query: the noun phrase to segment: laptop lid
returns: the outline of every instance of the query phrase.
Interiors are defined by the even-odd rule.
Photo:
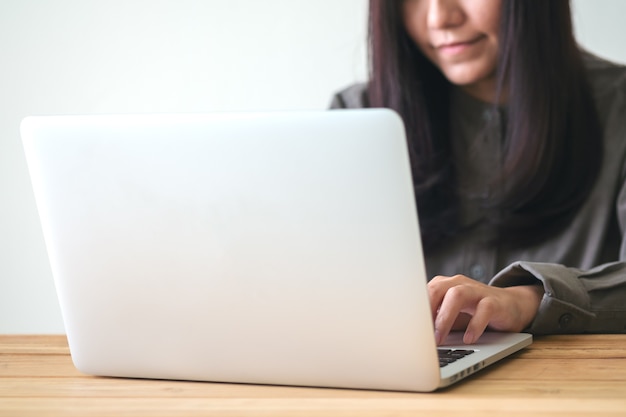
[[[256,113],[67,116],[30,117],[22,122],[22,137],[73,360],[78,369],[88,374],[131,377],[417,391],[433,391],[441,382],[426,288],[426,280],[403,124],[397,115],[387,109]]]

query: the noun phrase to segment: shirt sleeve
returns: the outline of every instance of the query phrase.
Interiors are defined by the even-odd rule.
[[[523,285],[541,282],[545,292],[536,316],[527,331],[536,334],[577,333],[626,333],[626,262],[616,262],[602,265],[587,271],[556,264],[525,262],[520,261],[512,264],[496,275],[489,284],[500,287]]]
[[[368,107],[367,86],[365,83],[357,83],[339,92],[333,96],[329,108],[332,109],[338,109],[361,108]]]
[[[342,94],[335,94],[332,98],[329,108],[330,109],[342,109],[346,108],[346,105],[341,95]]]

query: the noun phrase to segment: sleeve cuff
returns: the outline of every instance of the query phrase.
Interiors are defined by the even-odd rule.
[[[589,312],[590,306],[588,293],[578,278],[579,274],[576,269],[568,268],[561,265],[541,263],[523,262],[516,262],[501,271],[490,281],[489,285],[500,287],[505,287],[521,285],[530,285],[542,283],[544,288],[544,295],[534,320],[526,331],[536,334],[577,333],[583,332],[588,326],[594,315]]]

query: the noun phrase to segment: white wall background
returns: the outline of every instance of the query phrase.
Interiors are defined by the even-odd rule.
[[[44,0],[0,0],[0,187],[0,333],[60,333],[64,331],[19,136],[19,122],[29,114],[128,112],[193,112],[240,110],[325,109],[333,92],[346,85],[366,78],[365,40],[367,0]],[[622,0],[574,0],[575,22],[581,43],[597,54],[626,63],[626,28],[621,21],[626,14],[626,3]]]

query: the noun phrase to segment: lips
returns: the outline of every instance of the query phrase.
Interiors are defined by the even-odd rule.
[[[456,54],[462,52],[467,49],[485,39],[486,35],[479,35],[479,36],[472,38],[468,40],[454,41],[436,44],[432,47],[440,52],[446,54]]]

